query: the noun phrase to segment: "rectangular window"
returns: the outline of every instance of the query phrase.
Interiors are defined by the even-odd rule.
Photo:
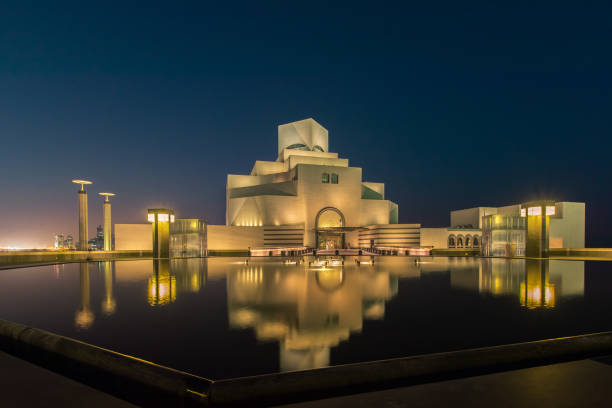
[[[338,184],[338,174],[332,173],[331,178],[331,183],[334,184]]]
[[[322,176],[322,183],[329,183],[329,174],[327,173],[323,173]]]

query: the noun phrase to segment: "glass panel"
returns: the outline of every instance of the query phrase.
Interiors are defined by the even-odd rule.
[[[329,183],[329,174],[327,173],[323,173],[322,176],[322,183]]]

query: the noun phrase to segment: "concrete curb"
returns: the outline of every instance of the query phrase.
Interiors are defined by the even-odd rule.
[[[529,367],[566,361],[582,359],[599,355],[612,354],[612,331],[586,335],[450,352],[431,354],[330,367],[307,371],[272,374],[215,381],[212,385],[208,396],[210,405],[252,405],[257,402],[278,403],[308,399],[344,392],[361,392],[386,386],[415,384]]]
[[[148,406],[192,406],[196,405],[239,406],[258,406],[321,398],[326,396],[362,392],[370,390],[430,382],[562,362],[612,354],[612,332],[607,332],[513,344],[335,366],[312,370],[270,374],[214,381],[169,368],[24,325],[0,320],[0,349],[4,351],[139,405]]]
[[[179,401],[204,402],[212,381],[204,378],[139,359],[42,330],[0,319],[0,349],[23,359],[50,369],[90,385],[139,404],[152,405],[148,401]],[[130,386],[138,387],[138,392],[131,396]]]

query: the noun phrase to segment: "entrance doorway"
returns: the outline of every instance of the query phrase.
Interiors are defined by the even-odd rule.
[[[315,223],[316,225],[316,240],[318,249],[340,249],[344,248],[344,234],[345,220],[343,214],[338,209],[331,207],[326,207],[319,211],[316,217]]]
[[[320,249],[342,249],[344,245],[344,237],[342,233],[337,233],[325,232],[323,231],[318,233],[318,240],[319,238],[318,247]]]

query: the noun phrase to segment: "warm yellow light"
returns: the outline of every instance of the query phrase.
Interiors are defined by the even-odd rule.
[[[169,220],[169,216],[170,215],[161,213],[159,214],[158,215],[158,222],[168,222]]]
[[[105,196],[113,196],[117,195],[115,193],[101,192],[97,194],[100,194],[98,195]]]
[[[526,217],[526,210],[527,209],[523,208],[520,213],[521,217]]]
[[[148,221],[151,222],[155,222],[155,214],[153,213],[149,213],[148,216]]]
[[[170,215],[170,222],[175,222],[175,217],[174,215]]]
[[[555,206],[546,206],[546,215],[548,216],[555,215]]]
[[[71,181],[74,183],[79,184],[92,184],[92,182],[91,181],[76,179]]]
[[[541,216],[542,214],[542,208],[538,206],[539,207],[529,207],[528,210],[528,215],[531,216]]]

